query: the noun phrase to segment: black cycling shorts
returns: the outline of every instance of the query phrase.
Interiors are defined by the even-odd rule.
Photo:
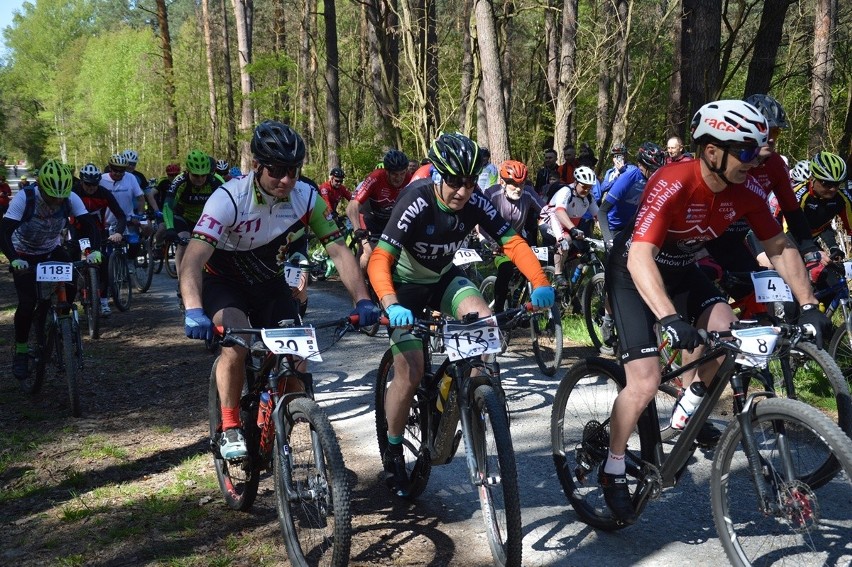
[[[618,335],[621,363],[635,359],[658,356],[658,338],[655,328],[656,318],[641,297],[627,268],[623,253],[611,253],[606,270],[606,283]],[[673,303],[677,312],[683,315],[693,326],[701,313],[716,303],[724,303],[728,301],[695,263],[683,268],[660,270],[667,292]]]
[[[253,326],[267,328],[278,327],[281,320],[293,320],[297,326],[301,323],[297,302],[292,296],[291,289],[287,284],[283,277],[252,285],[238,283],[216,275],[203,273],[202,302],[204,312],[211,318],[218,312],[226,308],[237,308],[248,316]]]

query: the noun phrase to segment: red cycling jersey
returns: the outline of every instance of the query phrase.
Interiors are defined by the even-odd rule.
[[[329,211],[335,213],[338,205],[343,198],[350,202],[352,198],[351,192],[341,183],[336,189],[328,180],[320,185],[318,189],[320,195],[327,205]]]
[[[655,261],[662,267],[682,267],[694,263],[694,254],[704,246],[706,242],[719,237],[731,223],[740,218],[746,218],[759,240],[769,239],[781,232],[781,228],[772,216],[767,205],[764,190],[755,179],[749,176],[743,184],[730,185],[718,193],[713,193],[702,179],[700,159],[670,164],[658,170],[648,181],[636,219],[632,240],[638,242],[649,242],[661,249]]]
[[[764,162],[749,171],[749,175],[754,178],[763,189],[767,197],[771,192],[775,193],[781,212],[789,212],[797,210],[799,205],[792,187],[788,168],[780,154],[773,152]]]
[[[409,183],[411,175],[407,173],[401,187],[392,187],[389,182],[387,170],[383,169],[376,169],[366,177],[364,181],[353,197],[354,200],[362,204],[369,200],[372,216],[385,220],[389,218],[394,205],[401,190],[404,187]]]
[[[422,165],[413,173],[409,182],[410,183],[420,179],[428,178],[432,178],[432,167],[433,167],[431,163],[427,163]]]

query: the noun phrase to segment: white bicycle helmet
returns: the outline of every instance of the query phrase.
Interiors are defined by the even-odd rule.
[[[216,165],[215,167],[217,171],[218,172],[227,173],[227,172],[229,168],[229,163],[225,160],[221,159],[216,161]]]
[[[810,160],[801,160],[795,164],[793,168],[790,171],[790,177],[793,182],[797,184],[807,181],[810,177]]]
[[[126,158],[123,154],[113,154],[109,159],[109,165],[114,167],[125,168],[127,167],[128,162]]]
[[[691,122],[692,138],[698,144],[716,143],[720,145],[737,144],[763,146],[767,144],[768,128],[767,121],[763,114],[751,104],[741,100],[719,100],[704,105],[695,114]]]
[[[576,181],[582,184],[587,185],[593,186],[597,182],[597,178],[593,170],[586,166],[578,166],[574,171],[574,177]]]
[[[127,149],[121,154],[126,158],[128,165],[135,165],[138,161],[139,156],[137,152],[131,149]]]
[[[102,173],[98,167],[92,163],[88,163],[81,168],[80,173],[80,178],[85,182],[91,185],[96,185],[101,181]]]

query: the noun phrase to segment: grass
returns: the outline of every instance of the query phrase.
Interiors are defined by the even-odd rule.
[[[567,339],[574,343],[585,346],[592,346],[592,342],[585,325],[585,321],[581,315],[563,315],[562,323],[563,325],[563,336]]]
[[[106,441],[106,438],[102,435],[94,434],[85,438],[82,443],[81,452],[81,456],[88,459],[101,459],[110,458],[118,460],[126,460],[128,456],[128,452],[124,449]]]

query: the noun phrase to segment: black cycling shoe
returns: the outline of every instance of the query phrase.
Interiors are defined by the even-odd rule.
[[[696,442],[699,446],[707,448],[715,447],[721,436],[721,432],[711,421],[706,421],[702,426],[700,431],[696,438]]]
[[[401,444],[393,444],[389,443],[387,448],[383,457],[383,464],[386,474],[385,481],[391,491],[396,495],[400,497],[404,497],[408,496],[410,483],[403,452],[403,448]]]
[[[598,481],[603,491],[605,501],[615,519],[620,522],[627,524],[633,524],[636,520],[636,515],[632,504],[626,477],[626,475],[617,475],[604,472],[605,463],[602,463],[599,468]]]

